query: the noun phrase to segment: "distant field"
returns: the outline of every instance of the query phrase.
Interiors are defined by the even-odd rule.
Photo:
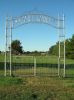
[[[36,75],[41,75],[54,76],[58,75],[58,57],[54,56],[49,55],[51,56],[25,56],[23,55],[17,56],[18,55],[14,56],[13,54],[12,59],[12,68],[13,72],[11,72],[15,75],[34,75],[34,69],[35,59],[36,61]],[[74,60],[70,59],[66,59],[66,76],[71,77],[73,76],[74,78]],[[0,55],[0,68],[2,68],[3,70],[0,70],[0,75],[3,75],[4,73],[4,59],[4,55]],[[60,68],[60,75],[63,75],[63,68],[64,67]],[[8,61],[9,63],[9,60]],[[62,65],[62,62],[61,63]]]
[[[51,55],[47,56],[31,56],[19,55],[20,56],[16,55],[17,56],[13,55],[12,58],[12,62],[24,63],[28,63],[29,62],[30,63],[35,61],[33,61],[34,57],[35,57],[37,61],[37,63],[48,63],[57,64],[58,62],[58,57],[52,55],[51,57]],[[66,57],[66,64],[74,64],[74,60],[70,59],[67,59]],[[0,54],[0,62],[4,62],[4,54]],[[8,63],[9,61],[9,56],[8,58]]]

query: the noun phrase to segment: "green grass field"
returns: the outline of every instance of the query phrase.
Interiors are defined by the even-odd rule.
[[[47,76],[45,75],[50,76],[54,76],[58,75],[58,57],[54,56],[49,55],[51,56],[29,56],[19,55],[21,56],[15,55],[17,56],[13,55],[12,58],[12,66],[13,72],[11,72],[15,75],[34,75],[34,59],[36,59],[36,67],[37,65],[36,69],[36,73],[37,75],[41,75],[41,73],[44,77],[44,75]],[[66,66],[67,64],[66,69],[66,76],[69,76],[67,77],[71,76],[72,77],[73,76],[74,78],[74,60],[70,59],[66,59]],[[4,61],[4,55],[0,55],[0,61],[2,64],[2,66],[0,63],[0,68],[1,66],[3,69],[3,71],[4,71],[4,62],[3,64]],[[60,68],[60,75],[63,76],[63,68],[64,67]],[[1,76],[2,74],[3,73],[4,75],[4,72],[2,72],[2,69],[1,71]],[[7,62],[9,62],[8,56],[7,58]],[[63,62],[60,63],[63,64]],[[56,69],[55,67],[56,65]],[[67,67],[68,66],[70,67]]]
[[[38,63],[41,63],[42,62],[42,63],[54,63],[55,64],[55,63],[58,63],[58,57],[55,56],[52,56],[50,55],[50,56],[35,56],[36,59],[36,58]],[[28,62],[30,63],[33,62],[34,56],[24,56],[23,54],[22,56],[20,55],[20,56],[14,56],[13,54],[12,59],[13,62],[17,62],[20,63],[21,62],[23,63],[24,62],[25,63],[26,62],[26,63]],[[66,64],[74,64],[74,60],[71,59],[68,59],[66,58]],[[0,62],[4,62],[4,54],[0,54]],[[8,57],[8,62],[9,62],[9,57]],[[20,56],[21,56],[21,57]]]
[[[34,70],[35,70],[33,65],[31,66],[30,66],[33,62],[34,64],[34,57],[16,57],[12,58],[15,66],[12,72],[13,76],[11,77],[4,77],[4,69],[1,69],[0,72],[0,100],[74,100],[74,67],[73,69],[74,60],[68,59],[66,59],[66,63],[67,65],[71,64],[72,68],[67,68],[66,71],[66,75],[69,77],[63,78],[63,77],[59,77],[57,76],[58,71],[57,67],[49,66],[45,65],[48,64],[57,64],[58,58],[55,56],[36,56],[36,62],[39,64],[37,68],[36,69],[36,76],[34,76]],[[0,55],[0,61],[3,65],[4,59],[4,55]],[[63,74],[63,68],[61,68],[60,71],[60,75],[62,76]],[[24,68],[23,66],[25,63],[27,67]],[[7,75],[9,75],[9,70],[7,70]],[[0,64],[0,67],[2,67],[4,66]],[[29,62],[29,66],[27,65]],[[28,77],[25,76],[27,75]],[[18,76],[20,77],[15,77]],[[54,77],[49,77],[52,76]]]
[[[0,100],[74,100],[74,79],[72,78],[66,78],[50,77],[24,77],[20,78],[14,77],[9,77],[3,78],[4,77],[0,78]]]

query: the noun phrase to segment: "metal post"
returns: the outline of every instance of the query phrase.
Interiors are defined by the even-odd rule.
[[[6,71],[7,59],[7,20],[6,18],[5,30],[5,62],[4,69],[5,71],[4,76],[6,76]]]
[[[58,77],[60,74],[59,75],[60,72],[60,33],[59,29],[60,31],[59,27],[60,23],[59,22],[59,13],[58,15],[58,29],[59,41],[59,52],[58,63]]]
[[[60,68],[59,57],[58,60],[58,77],[60,74],[59,75],[60,72]]]
[[[36,76],[36,57],[34,57],[34,76]]]
[[[64,70],[63,77],[65,77],[65,21],[64,23],[65,19],[65,16],[63,14],[63,28],[64,40]]]
[[[11,16],[10,27],[10,77],[12,74],[12,52],[11,48],[12,38],[12,18]]]

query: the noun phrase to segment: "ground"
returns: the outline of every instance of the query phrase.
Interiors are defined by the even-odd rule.
[[[72,78],[67,78],[51,77],[21,77],[23,78],[17,77],[9,77],[3,78],[5,77],[1,78],[0,79],[0,100],[74,100],[74,79]]]
[[[4,62],[4,58],[1,54],[0,57],[0,68],[1,66],[0,73],[0,100],[74,100],[74,67],[73,63],[74,65],[74,60],[68,59],[66,60],[68,65],[70,64],[71,67],[67,68],[66,69],[66,75],[68,75],[68,76],[64,78],[65,77],[59,76],[61,77],[58,77],[57,72],[58,71],[56,67],[53,67],[48,66],[46,67],[45,65],[49,63],[56,64],[57,60],[55,56],[46,57],[45,55],[45,57],[37,56],[36,58],[38,63],[41,65],[41,61],[43,64],[42,64],[43,66],[38,66],[37,69],[36,74],[38,75],[34,76],[20,76],[20,73],[21,74],[30,74],[34,75],[34,69],[31,69],[35,67],[33,67],[27,68],[27,66],[24,70],[23,68],[23,66],[20,72],[20,69],[21,67],[17,66],[15,67],[19,67],[18,68],[12,71],[12,77],[7,76],[7,77],[2,76],[4,75],[4,69],[2,69]],[[28,63],[28,60],[30,63],[34,63],[32,62],[34,61],[31,56],[31,60],[29,56],[29,58],[21,57],[23,58],[15,57],[13,61],[14,62],[17,64],[21,64],[19,65],[21,66],[22,63]],[[19,75],[19,76],[20,77],[15,77],[16,74]],[[62,67],[60,72],[64,72],[63,71]],[[49,72],[51,75],[52,76],[49,76]],[[52,75],[53,73],[54,75],[53,77]],[[51,69],[52,68],[52,71]],[[8,71],[7,72],[8,74]]]

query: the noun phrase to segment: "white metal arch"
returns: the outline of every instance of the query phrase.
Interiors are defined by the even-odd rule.
[[[65,30],[64,32],[65,28],[64,21],[65,21],[64,16],[63,14],[62,18],[60,18],[59,14],[57,18],[48,16],[48,15],[40,13],[36,12],[38,13],[34,12],[29,12],[21,16],[13,17],[7,17],[6,20],[6,27],[5,31],[6,29],[5,36],[6,34],[5,39],[6,39],[5,48],[5,67],[4,65],[5,70],[5,74],[4,75],[6,76],[7,71],[6,73],[7,65],[7,55],[8,51],[10,55],[9,59],[10,65],[9,64],[10,68],[10,77],[12,75],[12,71],[11,73],[12,68],[11,64],[12,60],[11,57],[12,59],[11,55],[12,57],[11,49],[12,35],[12,29],[14,29],[21,25],[31,23],[42,23],[50,25],[55,28],[58,29],[59,43],[59,50],[58,65],[58,77],[60,74],[59,75],[60,71],[60,64],[62,60],[63,62],[63,69],[64,67],[63,75],[65,78]],[[61,53],[61,41],[63,41],[63,50],[64,54],[62,56]]]

